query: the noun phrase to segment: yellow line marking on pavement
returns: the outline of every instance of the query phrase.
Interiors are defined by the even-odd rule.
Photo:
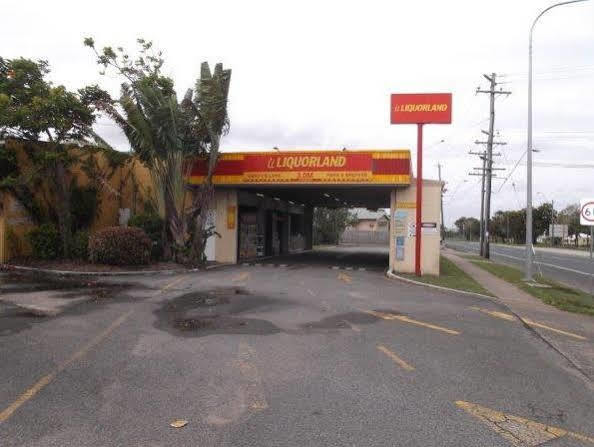
[[[377,317],[386,320],[397,320],[420,326],[425,327],[446,333],[450,335],[458,335],[461,333],[458,331],[446,328],[429,323],[424,322],[407,317],[403,315],[399,315],[395,314],[380,312],[367,310],[363,310],[363,312]]]
[[[357,326],[347,320],[341,320],[350,327],[353,331],[357,332],[361,332],[361,329]]]
[[[260,411],[268,408],[268,404],[264,394],[259,372],[254,362],[256,356],[256,352],[251,346],[244,342],[240,342],[239,347],[239,356],[238,365],[243,381],[246,382],[244,390],[246,398],[249,408]]]
[[[352,277],[345,273],[339,273],[337,278],[347,283],[351,283],[352,281]]]
[[[570,437],[585,443],[594,444],[594,438],[560,428],[546,425],[528,419],[494,410],[473,403],[462,401],[456,401],[455,404],[460,408],[483,422],[500,435],[517,447],[536,446],[543,444],[551,440],[566,437]]]
[[[177,284],[183,280],[186,279],[186,276],[184,276],[177,278],[177,279],[170,282],[164,286],[160,289],[160,293],[164,293],[163,292]]]
[[[412,371],[416,369],[415,368],[402,359],[396,354],[392,351],[382,345],[378,345],[377,348],[379,350],[385,354],[389,357],[397,364],[402,368],[408,371]]]
[[[2,423],[12,416],[12,414],[24,404],[35,396],[41,390],[55,379],[59,373],[60,373],[77,360],[85,356],[89,351],[100,343],[106,338],[128,318],[133,312],[132,308],[113,322],[105,329],[97,335],[90,341],[63,362],[59,364],[55,370],[39,379],[36,383],[24,392],[4,410],[0,414],[0,423]],[[167,284],[156,293],[162,292],[186,277],[181,277]]]
[[[587,340],[587,338],[583,336],[570,332],[548,326],[541,323],[536,322],[530,319],[522,317],[522,320],[528,325],[541,328],[570,337],[580,340]],[[491,316],[509,321],[514,321],[517,319],[512,315],[501,312],[488,310],[474,306],[469,308],[473,310],[479,311],[486,314]]]
[[[577,334],[562,330],[551,327],[531,320],[526,318],[522,318],[528,325],[542,328],[554,332],[574,338],[581,340],[587,340],[587,338]]]
[[[88,353],[92,348],[96,346],[108,336],[132,314],[133,309],[121,316],[84,346],[73,354],[66,360],[60,364],[52,373],[48,374],[40,379],[31,387],[22,394],[4,410],[0,414],[0,423],[5,421],[20,407],[29,400],[34,397],[37,393],[54,380],[56,376],[74,362]]]
[[[484,313],[493,317],[503,319],[509,321],[514,321],[517,319],[512,315],[497,311],[493,311],[486,309],[480,308],[475,306],[471,306],[470,309],[478,311]]]
[[[238,282],[247,280],[250,276],[250,273],[248,272],[243,272],[238,275],[234,276],[232,279],[233,282]]]

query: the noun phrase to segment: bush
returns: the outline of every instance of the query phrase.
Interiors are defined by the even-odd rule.
[[[153,212],[145,213],[135,215],[128,221],[128,226],[142,228],[152,241],[151,258],[157,260],[162,257],[163,249],[162,232],[164,223],[160,216]]]
[[[60,236],[54,225],[46,223],[30,231],[27,236],[32,248],[32,254],[34,258],[46,260],[57,259],[62,253],[62,248]]]
[[[134,227],[109,227],[98,231],[89,238],[88,246],[90,262],[114,265],[138,265],[147,264],[150,260],[150,256],[152,244],[150,239],[142,229]]]
[[[73,237],[71,251],[72,257],[76,259],[88,260],[88,252],[89,232],[82,230],[75,233]]]

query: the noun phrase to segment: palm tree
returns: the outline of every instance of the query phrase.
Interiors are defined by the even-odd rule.
[[[161,75],[160,71],[163,61],[160,53],[151,53],[152,43],[139,39],[142,54],[133,62],[120,47],[117,54],[109,47],[104,48],[101,54],[95,51],[93,39],[87,38],[84,43],[97,53],[99,64],[115,68],[127,81],[123,83],[120,99],[115,101],[105,92],[96,87],[86,91],[98,108],[111,117],[124,132],[134,152],[150,171],[156,196],[157,209],[166,223],[163,236],[165,257],[183,261],[187,261],[185,253],[189,252],[191,262],[202,261],[205,242],[212,229],[204,229],[212,194],[212,175],[217,162],[221,137],[228,131],[227,101],[231,71],[223,69],[222,64],[217,64],[213,74],[205,61],[201,66],[201,75],[196,84],[196,93],[189,89],[180,104],[177,99],[172,80]],[[192,162],[197,157],[208,158],[208,171],[205,181],[194,193],[190,207],[186,209],[187,182]]]
[[[208,63],[203,62],[201,66],[201,75],[196,84],[196,92],[195,96],[190,89],[186,94],[182,106],[188,115],[195,119],[196,129],[205,145],[202,149],[203,154],[208,154],[207,173],[203,182],[194,193],[190,213],[191,219],[192,241],[190,257],[196,260],[202,260],[207,239],[215,229],[205,227],[212,201],[213,193],[212,177],[218,160],[221,137],[228,132],[229,124],[227,109],[228,94],[230,85],[231,69],[224,70],[221,63],[215,65],[214,73],[211,73]]]

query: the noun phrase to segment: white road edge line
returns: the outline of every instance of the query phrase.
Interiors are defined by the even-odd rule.
[[[577,270],[552,264],[540,262],[536,261],[536,263],[540,265],[558,269],[567,271],[587,276],[590,276],[590,273]],[[495,252],[493,254],[496,256],[501,256],[505,257],[522,261],[526,261],[524,260],[526,259],[513,256]]]

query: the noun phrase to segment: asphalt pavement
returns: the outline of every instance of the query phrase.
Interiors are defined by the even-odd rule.
[[[102,293],[55,316],[39,317],[13,307],[0,307],[0,446],[433,446],[592,445],[594,441],[594,393],[591,386],[560,355],[520,323],[491,317],[488,313],[504,311],[496,302],[471,296],[440,291],[387,279],[379,266],[387,262],[385,250],[347,248],[323,250],[298,256],[189,274],[100,279]],[[169,423],[180,418],[188,423],[181,428],[172,428]]]
[[[594,263],[590,263],[589,254],[585,252],[578,252],[571,250],[543,248],[535,248],[535,273],[540,268],[544,275],[558,280],[590,293],[591,275],[594,271]],[[521,246],[515,246],[495,244],[490,244],[490,253],[493,260],[523,267],[525,262],[525,248]],[[479,254],[479,243],[471,241],[447,240],[446,245],[454,249]]]

